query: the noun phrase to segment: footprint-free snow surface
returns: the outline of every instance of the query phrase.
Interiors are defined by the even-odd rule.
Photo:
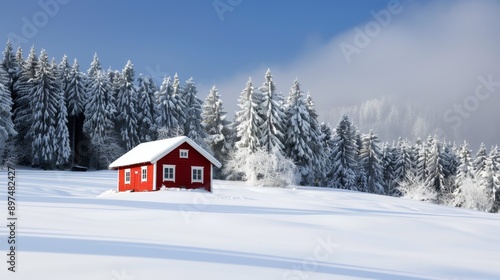
[[[20,168],[17,172],[17,222],[16,273],[7,271],[7,227],[2,225],[0,245],[3,260],[0,265],[0,279],[74,279],[97,280],[206,279],[228,280],[241,279],[412,279],[500,279],[500,215],[441,206],[428,203],[362,193],[314,187],[280,188],[251,187],[239,182],[214,181],[213,193],[197,191],[173,190],[143,193],[114,193],[117,173],[113,171],[83,172],[43,171]],[[7,195],[5,186],[0,193],[0,220],[7,226]],[[7,174],[4,169],[0,174],[7,182]]]

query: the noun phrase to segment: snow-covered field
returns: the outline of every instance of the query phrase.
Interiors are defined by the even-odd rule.
[[[146,193],[113,193],[116,177],[116,171],[82,172],[62,172],[19,169],[17,173],[17,273],[7,271],[7,226],[1,226],[1,250],[0,279],[81,279],[90,280],[211,279],[413,279],[500,279],[500,215],[483,213],[397,198],[322,188],[302,187],[286,189],[250,187],[238,182],[216,181],[213,193],[181,190],[174,190]],[[0,191],[0,223],[7,225],[6,187]],[[0,173],[3,182],[7,182],[7,173],[4,169]]]

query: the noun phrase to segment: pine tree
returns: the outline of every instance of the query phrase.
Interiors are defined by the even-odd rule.
[[[309,117],[310,129],[310,135],[311,139],[308,144],[312,152],[312,172],[310,177],[308,180],[308,184],[314,185],[318,185],[326,177],[327,169],[327,162],[328,154],[327,147],[324,143],[324,136],[322,131],[321,126],[318,121],[318,115],[315,108],[315,105],[309,92],[308,91],[306,98],[306,109],[308,113]]]
[[[16,58],[10,41],[7,42],[5,49],[3,52],[3,58],[1,62],[1,68],[0,72],[4,72],[0,77],[0,83],[4,84],[4,85],[11,94],[14,90],[13,86],[19,77],[21,69],[19,63]],[[5,75],[3,78],[1,76]]]
[[[75,59],[71,68],[68,74],[68,82],[66,86],[67,99],[68,109],[69,116],[76,116],[82,113],[85,107],[86,101],[86,97],[85,78],[83,74],[79,70],[79,65],[77,60]]]
[[[339,123],[335,131],[335,135],[333,139],[333,148],[331,152],[331,157],[332,166],[329,173],[330,181],[330,187],[352,190],[358,190],[357,186],[358,166],[357,160],[358,148],[356,141],[356,134],[357,136],[356,128],[351,123],[347,116],[344,115],[342,119]]]
[[[102,67],[99,59],[97,55],[97,53],[95,53],[93,57],[93,59],[87,72],[87,77],[91,78],[95,78],[99,73],[101,70],[102,72]]]
[[[202,123],[207,136],[206,141],[216,158],[220,161],[225,163],[228,159],[229,153],[231,148],[229,140],[230,140],[231,134],[229,123],[226,119],[227,114],[222,107],[223,103],[217,89],[214,84],[203,104],[203,110],[202,115],[203,121]],[[222,169],[215,169],[214,176],[220,180],[222,177]]]
[[[156,139],[156,132],[157,130],[155,116],[156,112],[155,95],[157,88],[152,78],[150,77],[146,77],[141,75],[138,79],[139,86],[137,90],[138,98],[138,106],[139,110],[138,115],[138,134],[141,142],[147,142],[152,141]]]
[[[57,125],[57,117],[59,106],[58,101],[61,94],[53,68],[49,63],[47,53],[42,49],[36,72],[32,82],[33,86],[29,94],[30,106],[33,110],[32,122],[28,134],[30,139],[33,139],[32,145],[33,159],[32,165],[44,168],[53,168],[57,158],[58,142],[56,133]]]
[[[428,174],[428,169],[430,148],[431,148],[433,141],[433,137],[429,136],[426,143],[417,143],[417,161],[416,159],[417,165],[416,173],[417,175],[417,180],[424,182],[427,180]]]
[[[205,137],[205,133],[202,126],[202,101],[197,96],[197,90],[192,76],[189,80],[187,80],[182,90],[182,94],[181,96],[184,102],[186,107],[185,115],[186,119],[184,126],[184,134],[191,139],[196,143],[203,147],[209,148],[204,141]]]
[[[481,143],[481,144],[474,160],[472,164],[475,173],[475,177],[479,177],[480,175],[483,171],[485,167],[487,158],[488,157],[485,145],[483,144],[485,143]]]
[[[10,92],[7,87],[0,83],[0,143],[5,143],[9,138],[14,136],[17,134],[14,128],[14,125],[12,121],[12,114],[11,112],[13,103]]]
[[[449,143],[442,143],[442,146],[440,158],[442,162],[443,174],[445,178],[446,184],[450,191],[453,191],[454,186],[454,182],[452,182],[457,172],[458,167],[460,163],[458,157],[455,152],[455,149],[453,145]]]
[[[446,188],[442,166],[442,162],[440,158],[441,152],[440,144],[436,138],[432,142],[430,150],[429,149],[428,160],[426,166],[426,171],[427,177],[425,182],[428,188],[434,188],[437,192],[441,194],[445,192]]]
[[[180,84],[180,80],[177,73],[175,73],[174,76],[172,83],[172,93],[173,99],[181,101],[177,102],[179,105],[175,108],[174,112],[174,116],[176,119],[178,123],[178,127],[176,130],[177,135],[184,135],[188,132],[183,131],[187,120],[187,114],[186,116],[187,109],[187,105],[185,102],[183,94],[183,89],[182,89]]]
[[[261,97],[260,101],[258,105],[260,109],[259,113],[261,121],[259,124],[261,133],[260,138],[260,142],[261,146],[264,150],[269,152],[276,148],[281,152],[283,152],[284,148],[283,142],[285,121],[284,123],[285,115],[283,108],[283,97],[280,93],[276,91],[276,87],[272,79],[271,71],[268,69],[265,75],[265,80],[262,86],[260,87]]]
[[[55,133],[56,135],[55,152],[56,150],[55,159],[55,164],[58,166],[62,166],[68,163],[70,157],[72,153],[70,142],[69,132],[67,124],[68,124],[68,117],[65,97],[63,92],[59,90],[59,94],[55,97],[57,97],[57,106],[56,125],[56,129]]]
[[[360,160],[361,168],[363,169],[366,176],[366,190],[371,193],[384,194],[383,171],[383,167],[381,163],[381,159],[383,155],[379,145],[381,144],[377,136],[371,132],[368,134],[364,134],[362,137],[362,147],[360,151]]]
[[[253,153],[261,146],[259,138],[260,132],[259,124],[261,121],[258,111],[259,95],[255,93],[253,86],[252,80],[250,77],[238,100],[239,104],[238,105],[241,110],[237,112],[235,120],[237,124],[236,130],[237,132],[237,137],[235,145],[237,150],[245,149],[247,154]]]
[[[163,139],[172,137],[182,135],[184,128],[181,126],[185,123],[184,116],[184,112],[186,107],[180,95],[175,92],[173,86],[170,81],[170,77],[165,77],[159,90],[156,94],[157,98],[157,112],[156,121],[158,129],[158,138]]]
[[[463,181],[468,178],[473,179],[475,178],[474,174],[475,174],[472,161],[471,152],[469,149],[468,144],[467,142],[464,142],[461,147],[458,156],[460,164],[458,168],[456,177],[455,182],[455,187],[458,188],[461,186]]]
[[[103,138],[109,135],[114,125],[112,121],[113,119],[113,115],[116,111],[115,102],[111,94],[112,88],[105,74],[101,71],[99,71],[89,86],[88,90],[89,94],[88,95],[89,99],[85,107],[85,114],[84,131],[88,136],[92,143],[96,145],[101,145],[104,143]]]
[[[394,149],[394,169],[395,179],[396,183],[401,183],[407,179],[411,174],[414,174],[414,171],[412,167],[414,158],[412,154],[412,150],[409,141],[399,138],[397,144],[397,145]]]
[[[286,117],[285,115],[286,125],[285,138],[286,138],[284,151],[287,157],[293,160],[298,167],[301,177],[300,183],[304,185],[311,181],[313,160],[313,152],[310,147],[311,138],[310,116],[306,106],[302,92],[298,80],[295,80],[289,95],[286,106]]]
[[[414,178],[414,174],[410,174],[410,176],[406,177],[404,181],[398,181],[397,170],[397,166],[396,162],[397,158],[396,156],[397,150],[393,147],[387,142],[382,144],[381,154],[382,153],[381,161],[381,165],[383,170],[383,184],[385,191],[386,195],[396,196],[400,196],[401,192],[399,191],[399,187],[403,184],[407,183],[409,178]]]
[[[60,84],[60,88],[63,92],[66,100],[68,98],[67,87],[70,80],[69,81],[69,76],[71,69],[71,68],[68,61],[67,55],[64,55],[60,63],[55,70],[56,72],[56,78]]]
[[[138,102],[137,93],[134,84],[135,75],[132,63],[129,60],[122,72],[121,84],[119,86],[119,90],[116,109],[118,113],[117,118],[116,127],[120,133],[121,139],[127,151],[129,151],[140,143],[138,132]]]
[[[332,165],[331,158],[334,143],[333,142],[333,134],[332,130],[330,126],[323,122],[320,125],[320,135],[319,139],[323,150],[323,159],[324,163],[323,169],[319,175],[320,179],[319,185],[323,187],[328,186],[330,180],[328,172],[328,168]]]
[[[83,125],[83,131],[90,142],[90,166],[99,169],[106,167],[114,160],[126,152],[120,144],[121,138],[114,130],[115,124],[116,103],[113,93],[113,88],[105,72],[99,71],[87,89],[88,100],[84,112],[85,117]]]
[[[500,153],[498,149],[498,146],[495,146],[491,148],[489,155],[489,159],[491,162],[491,169],[493,186],[494,197],[494,201],[492,209],[492,212],[498,212],[500,208]]]
[[[33,123],[33,110],[30,95],[31,90],[34,86],[34,82],[36,71],[38,67],[38,59],[34,47],[32,47],[28,56],[25,62],[22,58],[22,52],[18,51],[16,55],[17,60],[21,62],[21,75],[14,85],[15,96],[13,110],[13,116],[14,128],[18,134],[15,141],[19,151],[18,157],[19,163],[27,165],[32,163],[33,154],[32,151],[32,146],[33,140],[28,133]]]

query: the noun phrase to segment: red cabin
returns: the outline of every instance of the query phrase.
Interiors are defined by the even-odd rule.
[[[185,136],[182,136],[173,138],[143,143],[137,146],[110,164],[109,169],[118,170],[118,191],[154,191],[159,190],[163,186],[169,188],[175,187],[192,189],[195,188],[203,188],[208,191],[211,191],[212,185],[212,166],[221,167],[221,163],[215,159],[212,155],[198,145],[189,138]]]

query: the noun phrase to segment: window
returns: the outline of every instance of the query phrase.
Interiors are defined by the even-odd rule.
[[[141,169],[141,182],[147,182],[147,166],[142,166]]]
[[[131,176],[130,169],[125,169],[124,175],[125,179],[124,177],[125,184],[130,184],[131,180]]]
[[[188,154],[189,150],[183,149],[178,150],[180,151],[180,158],[188,158]]]
[[[199,183],[203,183],[203,167],[194,167],[193,165],[192,170],[192,183],[196,183],[195,182]]]
[[[170,181],[175,182],[175,165],[163,165],[163,181]]]

